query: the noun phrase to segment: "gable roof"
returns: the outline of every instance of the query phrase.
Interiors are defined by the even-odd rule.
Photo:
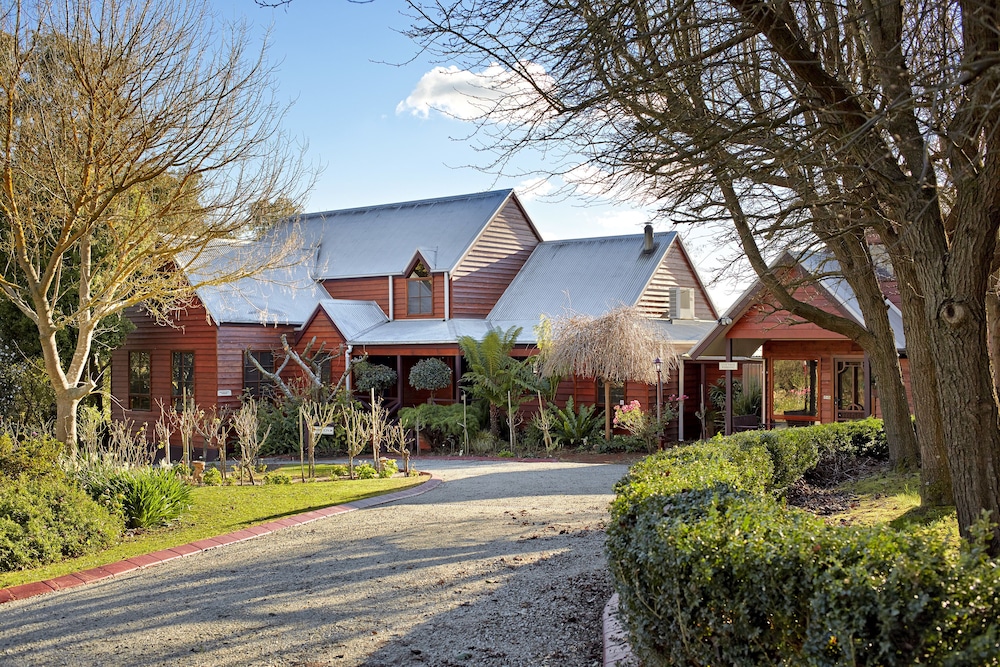
[[[489,192],[307,214],[276,228],[275,234],[299,233],[304,247],[312,248],[315,254],[315,280],[393,275],[402,275],[417,251],[427,261],[429,269],[434,272],[453,270],[487,225],[516,194],[510,189]]]
[[[311,276],[311,263],[308,250],[296,249],[289,251],[266,244],[249,244],[241,242],[224,243],[220,242],[196,258],[184,258],[185,275],[214,323],[290,325],[301,324],[309,317],[319,300],[329,295]],[[219,284],[210,284],[226,275],[237,275],[244,272],[250,267],[268,263],[275,253],[281,253],[281,259],[249,276]]]
[[[386,315],[375,301],[368,301],[333,299],[326,299],[321,300],[316,308],[316,312],[323,311],[348,342],[361,334],[389,321]]]
[[[569,313],[599,316],[619,306],[635,306],[663,258],[677,237],[677,232],[654,233],[654,250],[648,254],[643,253],[644,234],[552,241],[539,244],[489,314],[487,319],[502,321],[537,321],[540,314],[556,317]]]
[[[836,261],[824,253],[813,253],[799,257],[787,251],[769,266],[773,269],[781,266],[798,267],[809,276],[820,276],[811,283],[848,317],[864,327],[865,323],[856,294],[844,278],[838,274],[841,269]],[[767,297],[768,293],[759,277],[734,303],[707,335],[688,352],[692,358],[723,355],[726,334],[732,329],[754,304]],[[890,325],[893,331],[895,347],[900,351],[906,350],[901,311],[887,299],[885,300]],[[749,356],[765,341],[748,339],[741,345],[734,345],[734,353],[738,356]],[[722,324],[727,318],[730,324]]]

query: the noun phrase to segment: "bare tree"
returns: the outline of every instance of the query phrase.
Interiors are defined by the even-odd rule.
[[[231,422],[233,430],[236,435],[240,451],[240,462],[238,468],[241,486],[245,475],[248,477],[251,485],[255,484],[254,469],[259,457],[259,453],[270,433],[270,425],[262,435],[259,433],[258,404],[251,398],[244,401],[240,409],[233,414]]]
[[[860,342],[872,355],[881,388],[898,383],[873,283],[878,277],[880,255],[892,264],[901,294],[924,470],[938,466],[924,487],[939,487],[949,472],[963,535],[984,510],[1000,517],[1000,430],[986,334],[986,296],[996,261],[1000,183],[998,88],[1000,77],[1000,34],[997,7],[974,0],[850,3],[815,0],[778,4],[733,0],[618,3],[584,0],[572,3],[527,2],[412,4],[418,19],[413,34],[441,54],[470,66],[496,63],[506,79],[486,82],[481,100],[485,119],[504,118],[483,136],[499,151],[498,166],[524,147],[544,147],[551,166],[553,147],[562,146],[564,173],[584,162],[609,191],[642,196],[694,222],[727,220],[753,266],[784,307]],[[865,327],[851,326],[787,297],[764,257],[788,245],[801,249],[820,246],[835,256],[865,310]],[[908,437],[896,390],[887,427],[895,439]],[[496,88],[526,90],[524,95],[491,96]],[[1000,554],[1000,528],[995,529],[989,551]]]
[[[371,431],[371,417],[369,413],[353,405],[348,405],[344,411],[345,427],[345,438],[347,446],[347,452],[349,459],[349,477],[354,480],[354,460],[364,449],[370,441]]]
[[[164,319],[193,295],[185,274],[198,273],[201,285],[227,282],[257,271],[278,249],[237,245],[255,202],[297,198],[296,186],[303,172],[300,150],[279,129],[287,107],[274,99],[274,70],[265,59],[265,48],[255,51],[243,26],[223,26],[213,17],[206,2],[174,0],[32,1],[5,3],[0,18],[0,293],[33,321],[38,331],[45,367],[57,398],[57,438],[68,443],[76,440],[75,415],[78,402],[96,387],[86,371],[92,342],[106,320],[140,303],[155,317]],[[60,357],[55,336],[64,329],[74,332],[76,344],[69,359]]]
[[[321,369],[322,365],[334,357],[325,348],[325,342],[321,342],[318,348],[313,349],[317,339],[314,335],[301,354],[292,348],[288,342],[286,334],[282,334],[280,338],[284,358],[273,371],[264,368],[257,358],[252,355],[249,347],[245,352],[245,358],[250,361],[260,374],[275,385],[286,399],[291,400],[295,398],[295,390],[282,378],[282,374],[288,366],[290,362],[299,368],[305,381],[308,393],[318,399],[322,397],[324,387]],[[331,393],[336,393],[339,389],[347,374],[345,373]]]
[[[300,408],[300,413],[305,421],[307,427],[308,457],[308,474],[310,479],[315,478],[315,450],[318,439],[323,435],[327,428],[332,427],[338,416],[339,406],[331,403],[326,404],[312,401],[305,401]]]

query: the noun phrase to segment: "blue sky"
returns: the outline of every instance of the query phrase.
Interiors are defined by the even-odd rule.
[[[437,63],[419,52],[416,44],[400,33],[409,25],[403,2],[388,0],[354,3],[343,0],[294,0],[284,8],[259,8],[253,0],[210,0],[223,20],[246,18],[255,40],[269,33],[269,60],[278,64],[277,79],[279,98],[295,101],[286,119],[285,129],[308,144],[308,157],[324,168],[305,205],[309,212],[444,196],[502,188],[516,188],[531,217],[545,239],[639,233],[649,214],[640,209],[571,196],[545,197],[545,192],[563,185],[560,180],[540,185],[529,177],[498,176],[473,167],[487,163],[490,157],[479,153],[468,138],[476,126],[433,110],[445,107],[461,115],[461,101],[449,81],[462,81],[462,72],[446,80],[432,72]],[[714,268],[711,242],[680,229],[686,245],[699,264],[703,279],[708,281]],[[718,306],[726,306],[734,297],[731,287],[711,289]],[[545,169],[544,163],[524,161],[519,170]],[[654,221],[657,232],[673,228],[663,221]]]

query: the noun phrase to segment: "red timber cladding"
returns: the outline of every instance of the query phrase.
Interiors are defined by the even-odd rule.
[[[527,259],[540,240],[532,229],[524,212],[513,200],[509,201],[486,227],[481,235],[455,269],[452,278],[452,299],[451,308],[453,317],[486,317]]]
[[[660,317],[669,311],[669,287],[694,287],[695,301],[695,319],[711,320],[716,319],[717,315],[711,306],[708,296],[699,281],[694,268],[679,243],[675,242],[664,257],[638,302],[637,307],[651,317]]]
[[[372,277],[339,279],[333,279],[324,281],[324,287],[331,297],[337,299],[369,301],[375,301],[384,312],[388,314],[389,306],[389,278],[385,276]]]
[[[408,279],[403,276],[397,276],[393,278],[393,285],[394,319],[445,319],[444,304],[445,277],[443,272],[431,274],[432,286],[432,314],[408,315],[407,310],[407,293]]]
[[[280,338],[281,334],[287,334],[289,343],[294,343],[294,327],[286,325],[274,326],[265,326],[257,324],[227,324],[219,326],[217,344],[218,374],[218,388],[220,392],[229,391],[229,396],[218,397],[218,405],[238,407],[243,388],[244,351],[248,349],[255,350],[270,350],[274,352],[276,360],[282,356]]]
[[[813,323],[791,315],[769,300],[763,300],[750,306],[743,316],[732,326],[727,334],[727,338],[769,339],[776,340],[811,340],[822,339],[845,340],[844,336],[824,329]],[[794,295],[796,299],[815,306],[823,310],[843,316],[848,316],[820,290],[812,286],[802,286],[795,291]]]
[[[324,311],[320,309],[298,335],[298,341],[294,343],[293,349],[301,355],[315,336],[315,341],[312,345],[311,353],[317,352],[322,346],[324,351],[331,355],[331,378],[334,385],[341,377],[345,368],[344,350],[341,346],[345,343],[344,337],[328,317]],[[291,361],[284,375],[290,378],[302,375],[295,363]]]
[[[147,426],[147,437],[152,438],[152,426],[160,417],[158,400],[169,406],[171,399],[171,352],[194,352],[195,388],[194,399],[199,406],[206,407],[214,404],[217,390],[216,379],[218,369],[216,353],[217,328],[208,321],[204,307],[199,302],[178,313],[174,321],[175,326],[159,325],[140,307],[128,308],[126,314],[136,327],[127,337],[124,344],[112,353],[112,393],[115,398],[111,409],[114,419],[128,418]],[[150,411],[128,410],[129,351],[148,351],[150,355],[150,376],[152,407]]]
[[[769,422],[774,420],[771,378],[773,378],[773,360],[815,360],[819,361],[817,402],[818,414],[821,423],[830,423],[835,421],[834,391],[834,360],[839,359],[861,359],[864,355],[863,350],[850,340],[817,340],[815,341],[766,341],[763,347],[763,356],[767,365],[767,385],[764,389],[767,393],[768,417]]]

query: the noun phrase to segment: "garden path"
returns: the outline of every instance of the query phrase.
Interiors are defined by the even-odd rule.
[[[605,522],[613,485],[627,470],[623,464],[476,462],[423,459],[417,463],[446,482],[428,493],[391,504],[337,516],[191,556],[88,585],[0,606],[0,665],[296,665],[301,667],[408,665],[587,666],[601,664],[601,610],[611,591],[603,550]]]

